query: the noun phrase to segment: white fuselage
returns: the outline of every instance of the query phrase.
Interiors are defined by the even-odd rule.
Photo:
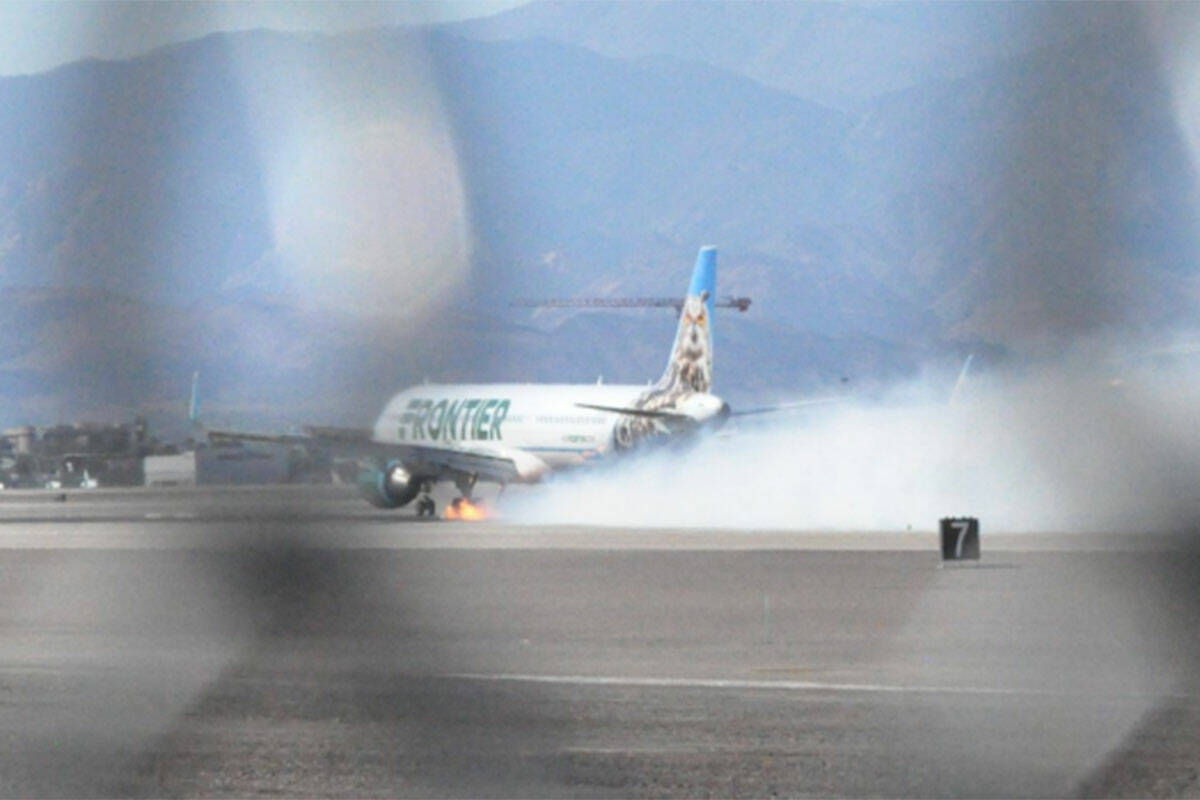
[[[376,441],[475,452],[513,458],[523,478],[536,479],[549,469],[577,465],[611,451],[614,428],[621,414],[579,407],[578,403],[629,408],[645,390],[645,386],[589,384],[423,384],[396,394],[387,404],[376,423],[373,434]]]

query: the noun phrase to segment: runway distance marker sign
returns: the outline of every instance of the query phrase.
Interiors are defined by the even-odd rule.
[[[943,561],[980,560],[980,550],[979,519],[971,517],[948,517],[940,520],[941,549]]]

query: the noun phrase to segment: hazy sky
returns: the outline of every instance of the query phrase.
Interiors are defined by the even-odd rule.
[[[127,58],[169,43],[196,38],[213,32],[259,28],[332,32],[384,25],[446,21],[490,14],[521,4],[526,0],[424,0],[420,2],[147,2],[124,0],[109,2],[15,2],[0,0],[0,75],[36,73],[86,57]]]

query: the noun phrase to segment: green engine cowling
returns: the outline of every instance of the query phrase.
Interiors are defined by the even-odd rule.
[[[412,501],[420,491],[421,480],[414,476],[398,461],[391,461],[382,469],[373,465],[360,470],[357,479],[359,493],[371,504],[379,508],[393,509],[401,507]]]

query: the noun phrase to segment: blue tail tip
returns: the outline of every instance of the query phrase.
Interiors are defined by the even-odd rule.
[[[695,265],[689,290],[689,296],[699,296],[702,292],[707,291],[709,295],[708,303],[711,309],[713,300],[715,296],[717,248],[711,245],[707,245],[700,248]]]

